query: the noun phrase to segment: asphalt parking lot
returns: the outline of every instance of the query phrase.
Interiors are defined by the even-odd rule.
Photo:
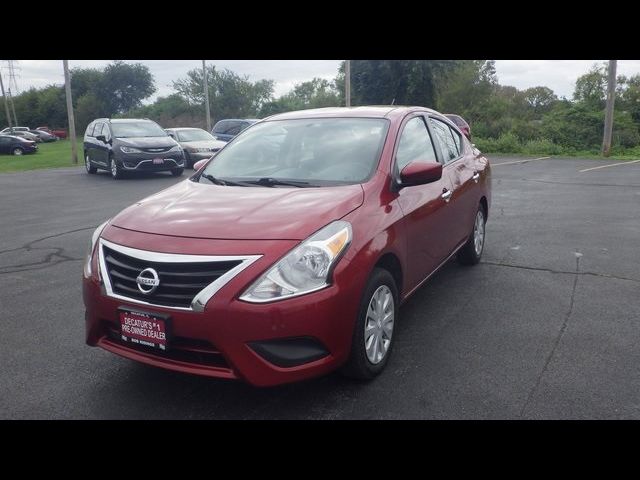
[[[493,203],[487,226],[487,242],[482,264],[464,268],[452,260],[402,307],[394,353],[384,374],[371,383],[354,383],[335,374],[307,382],[260,390],[244,384],[185,375],[141,365],[84,344],[84,309],[81,296],[82,258],[94,227],[138,199],[182,180],[163,174],[113,182],[106,173],[89,176],[80,167],[0,175],[0,418],[7,419],[409,419],[640,419],[640,163],[593,169],[617,162],[556,158],[528,161],[500,157],[493,159]]]

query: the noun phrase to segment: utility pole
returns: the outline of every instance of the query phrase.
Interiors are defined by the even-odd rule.
[[[65,82],[66,104],[68,117],[69,133],[72,149],[72,160],[73,164],[78,164],[75,126],[74,115],[72,103],[72,97],[70,81],[70,76],[68,66],[68,60],[63,60]]]
[[[0,89],[2,93],[6,116],[9,127],[13,133],[12,125],[7,98],[5,94],[4,85],[2,79],[2,75],[0,71]]]
[[[613,119],[616,85],[616,78],[617,60],[610,60],[609,63],[607,85],[608,89],[605,114],[605,120],[604,135],[602,147],[602,155],[606,157],[610,155],[612,136]]]
[[[10,88],[7,89],[7,90],[9,102],[10,102],[12,111],[13,113],[14,126],[18,126],[18,123],[16,114],[15,110],[15,106]]]
[[[345,93],[346,107],[351,107],[351,71],[350,60],[345,60]]]
[[[207,71],[206,69],[205,60],[202,60],[203,70],[203,83],[205,102],[206,116],[206,120],[207,132],[211,132],[212,128],[211,127],[211,123],[210,108],[209,101],[208,80]]]

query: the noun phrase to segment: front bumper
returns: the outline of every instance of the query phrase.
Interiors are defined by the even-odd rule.
[[[181,152],[168,152],[159,153],[121,154],[116,160],[121,167],[126,171],[166,171],[178,168],[184,168],[185,164],[184,154]],[[155,163],[156,159],[162,159],[162,163]]]
[[[274,255],[265,256],[237,275],[210,299],[203,312],[177,310],[164,307],[144,306],[107,296],[104,286],[95,278],[83,278],[83,293],[86,310],[86,342],[130,359],[171,370],[213,377],[244,380],[255,386],[269,386],[301,380],[330,372],[345,362],[349,355],[353,328],[366,275],[365,271],[352,272],[347,259],[343,258],[335,269],[333,284],[325,289],[303,296],[266,304],[252,304],[238,300],[238,296],[281,255],[298,243],[291,241],[279,241],[280,247]],[[119,321],[118,308],[123,306],[171,316],[172,342],[167,352],[125,344],[119,338]],[[197,245],[213,244],[214,251],[205,252],[212,254],[229,254],[230,245],[236,243],[235,254],[256,254],[248,242],[207,241],[201,240]]]

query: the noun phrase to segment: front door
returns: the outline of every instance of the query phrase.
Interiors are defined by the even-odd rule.
[[[448,176],[444,175],[440,180],[424,185],[403,187],[399,192],[398,201],[403,213],[408,237],[407,242],[408,256],[406,260],[408,283],[408,291],[414,288],[440,265],[456,246],[450,230],[450,224],[448,202],[452,187]],[[423,116],[419,114],[409,119],[404,125],[396,154],[395,169],[396,175],[408,164],[414,162],[438,162],[434,146]]]

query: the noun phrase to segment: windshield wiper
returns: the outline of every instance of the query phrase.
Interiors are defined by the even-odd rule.
[[[228,186],[245,186],[245,185],[227,180],[220,178],[215,177],[209,174],[204,173],[199,176],[203,178],[204,178],[217,185]]]
[[[291,186],[301,188],[312,186],[309,182],[304,181],[288,180],[281,180],[276,178],[270,177],[264,177],[254,180],[244,180],[243,183],[265,186],[265,187],[286,186]]]

